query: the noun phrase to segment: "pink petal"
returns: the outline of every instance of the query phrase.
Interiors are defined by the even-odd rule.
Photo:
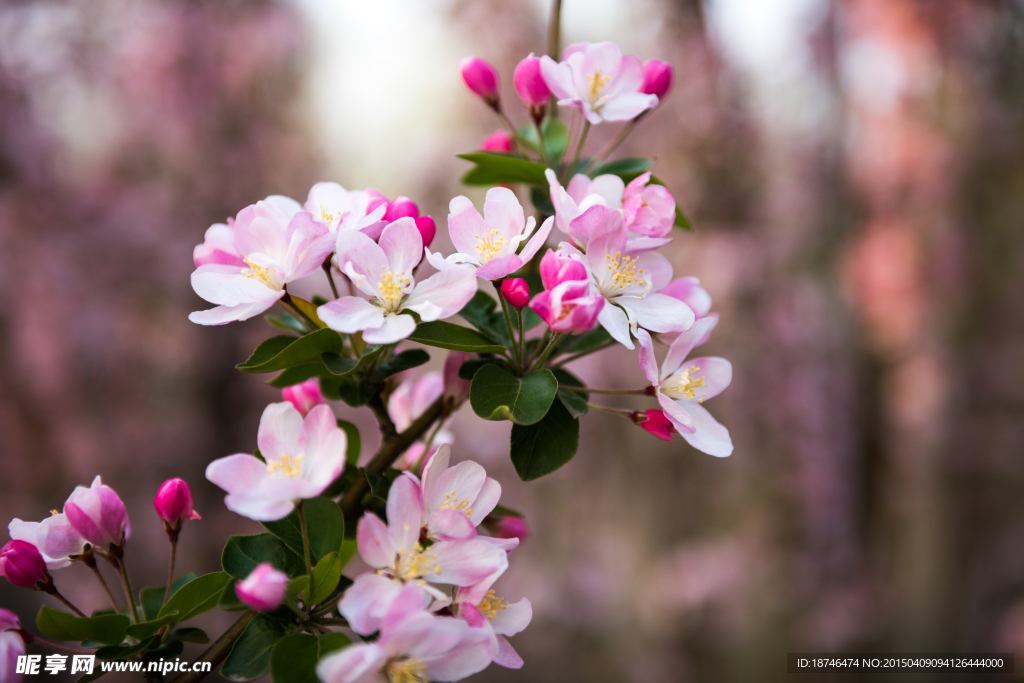
[[[425,501],[435,499],[436,492],[435,488],[437,479],[443,472],[447,470],[450,458],[450,445],[444,444],[431,456],[424,467],[421,487],[424,495]],[[443,500],[443,492],[440,496]]]
[[[266,465],[252,455],[246,454],[238,454],[215,460],[208,465],[205,474],[207,479],[224,490],[228,493],[236,493],[255,490],[267,475]]]
[[[268,497],[257,493],[243,492],[235,494],[228,494],[225,498],[225,504],[228,509],[242,516],[258,521],[275,521],[288,516],[296,508],[293,500],[277,497]]]
[[[619,302],[635,315],[637,323],[642,327],[654,332],[680,332],[689,328],[694,322],[694,315],[692,309],[681,301],[658,293],[651,293],[641,299],[623,299]]]
[[[510,189],[502,187],[493,187],[487,191],[484,204],[484,220],[489,233],[497,232],[495,236],[509,242],[522,233],[526,222],[523,210],[515,194]]]
[[[519,257],[523,263],[529,262],[536,254],[545,243],[554,225],[554,217],[548,217],[542,224],[539,230],[533,234],[519,255]]]
[[[727,428],[717,422],[705,408],[692,402],[686,402],[679,405],[689,414],[694,426],[693,434],[683,433],[683,437],[695,448],[703,452],[716,457],[727,457],[733,452],[733,445]]]
[[[430,515],[428,522],[429,535],[433,538],[443,541],[456,541],[474,538],[477,534],[476,528],[465,513],[452,509],[442,509]]]
[[[684,435],[693,433],[695,429],[692,416],[685,408],[684,402],[677,402],[662,393],[658,392],[657,396],[659,404],[663,411],[666,417],[670,420],[677,431]]]
[[[405,217],[390,223],[383,231],[380,237],[379,245],[386,255],[389,265],[389,270],[397,275],[400,271],[410,276],[422,258],[424,247],[421,236],[413,218]]]
[[[447,501],[456,504],[465,501],[469,507],[477,496],[486,478],[486,473],[483,467],[473,461],[464,461],[447,469],[437,477],[436,482],[431,489],[429,499],[424,500],[428,510],[436,511]]]
[[[492,661],[502,667],[513,669],[519,669],[523,667],[524,662],[505,637],[497,636],[497,649],[493,657]]]
[[[363,330],[363,340],[369,344],[394,344],[412,334],[416,327],[415,321],[411,316],[402,314],[386,314],[383,318],[380,326]]]
[[[474,604],[462,604],[459,609],[459,617],[465,620],[471,627],[478,628],[482,627],[487,623],[487,619]]]
[[[692,349],[708,336],[717,323],[718,318],[706,317],[695,321],[692,326],[678,336],[672,343],[662,365],[661,379],[665,379],[672,375],[682,366]]]
[[[353,296],[344,296],[340,298],[318,307],[317,314],[328,327],[337,331],[351,334],[360,331],[380,327],[384,321],[384,314],[382,309],[359,297]]]
[[[357,545],[360,556],[370,567],[381,568],[390,566],[395,562],[396,551],[391,542],[387,525],[374,514],[367,511],[357,524]]]
[[[336,245],[337,263],[341,271],[347,273],[351,269],[354,275],[352,282],[365,293],[372,296],[376,295],[376,284],[389,267],[387,256],[382,248],[368,236],[360,232],[352,231],[339,231]]]
[[[324,683],[374,683],[378,678],[379,673],[386,663],[387,656],[377,644],[355,644],[347,647],[338,652],[328,655],[317,664],[316,671],[317,677]]]
[[[625,313],[622,309],[615,305],[607,304],[601,310],[598,317],[599,322],[614,339],[631,350],[635,348],[630,337],[630,331],[628,319]]]
[[[653,384],[658,384],[658,369],[653,347],[653,343],[648,332],[642,328],[638,330],[637,338],[640,343],[641,347],[639,354],[639,363],[642,371],[647,380]]]
[[[411,583],[403,586],[401,590],[394,596],[384,615],[381,625],[381,639],[386,640],[391,640],[393,634],[403,622],[415,615],[425,613],[424,596],[416,585]]]
[[[230,322],[246,320],[262,313],[274,305],[284,294],[283,290],[264,300],[236,306],[220,306],[208,310],[189,313],[189,320],[194,323],[204,325],[222,325]]]
[[[485,280],[496,280],[504,277],[514,272],[523,266],[523,261],[521,257],[514,253],[510,253],[495,257],[482,266],[476,269],[475,274],[478,277]]]
[[[449,233],[453,243],[458,252],[475,256],[477,242],[486,232],[487,226],[482,217],[469,199],[462,195],[451,200],[448,219]]]
[[[303,418],[296,408],[289,402],[269,404],[261,417],[258,433],[257,442],[260,451],[267,463],[278,460],[284,455],[288,454],[294,457],[300,455],[299,446],[299,438],[303,428]]]
[[[345,592],[339,604],[339,611],[348,621],[353,630],[360,635],[368,635],[379,630],[381,622],[391,602],[402,589],[402,583],[374,573],[368,573],[358,577],[352,585]]]
[[[696,398],[706,400],[713,398],[722,392],[731,383],[732,375],[732,366],[728,360],[718,357],[699,357],[691,359],[685,363],[685,367],[698,367],[698,371],[691,373],[691,376],[704,377],[707,387],[696,390]]]
[[[191,283],[195,292],[204,299],[212,303],[225,306],[235,306],[265,300],[274,294],[277,290],[271,288],[259,278],[251,278],[242,273],[243,269],[235,266],[209,264],[201,266],[191,274]]]
[[[488,476],[485,480],[476,498],[472,503],[474,524],[478,524],[492,512],[497,503],[500,498],[501,492],[501,488],[500,483]]]
[[[421,490],[419,485],[413,477],[403,473],[393,483],[389,492],[386,507],[389,535],[392,544],[396,551],[403,551],[407,556],[418,542],[425,514]]]
[[[431,580],[436,583],[444,583],[460,586],[472,585],[501,572],[507,567],[507,557],[506,553],[479,539],[459,541],[443,541],[431,546],[429,550],[440,570]]]
[[[595,194],[601,196],[608,207],[615,209],[621,208],[624,194],[624,182],[619,176],[611,174],[605,174],[594,178],[589,187],[589,194]]]
[[[424,322],[450,317],[455,314],[465,306],[477,291],[476,275],[473,269],[466,267],[455,267],[436,273],[423,281],[416,283],[414,290],[404,304],[404,308],[416,312]]]
[[[522,631],[530,624],[533,615],[532,605],[528,599],[523,598],[517,602],[506,605],[506,610],[499,610],[490,623],[496,634],[504,636],[512,636]]]

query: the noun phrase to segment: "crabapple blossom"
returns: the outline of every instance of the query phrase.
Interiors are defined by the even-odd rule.
[[[541,292],[530,302],[530,306],[548,325],[555,332],[578,334],[591,330],[598,322],[600,313],[606,305],[604,297],[591,291],[588,271],[581,261],[572,258],[562,251],[548,250],[541,262],[540,271],[545,291]]]
[[[631,419],[639,426],[646,431],[658,438],[667,441],[673,441],[672,433],[677,431],[671,421],[667,418],[662,410],[654,409],[650,409],[645,411],[636,411],[631,414]]]
[[[442,272],[455,267],[472,267],[478,277],[488,280],[497,280],[519,269],[532,258],[543,245],[554,223],[554,218],[548,218],[535,233],[535,217],[526,219],[521,205],[513,192],[505,187],[493,187],[486,193],[483,217],[468,198],[460,196],[451,200],[448,221],[450,235],[457,252],[445,258],[426,249],[426,256],[429,263]],[[516,253],[524,242],[521,252]]]
[[[255,611],[260,612],[269,612],[281,605],[287,592],[289,577],[282,572],[274,568],[272,564],[265,562],[256,566],[244,580],[236,584],[235,589],[236,594],[240,601]]]
[[[717,320],[712,317],[706,317],[697,321],[671,344],[659,372],[650,335],[641,329],[638,335],[641,345],[639,354],[641,368],[646,378],[651,382],[660,405],[672,424],[693,447],[714,456],[723,457],[732,454],[733,447],[728,430],[714,419],[702,404],[720,393],[731,383],[732,367],[728,360],[716,357],[686,358],[692,349],[713,330]]]
[[[282,398],[286,401],[290,402],[299,412],[303,416],[307,415],[315,406],[326,404],[327,400],[322,394],[320,388],[319,379],[314,377],[303,382],[292,386],[286,387],[282,389]]]
[[[161,485],[153,502],[158,515],[163,522],[171,529],[179,529],[184,520],[198,520],[202,518],[193,508],[193,498],[190,488],[186,482],[180,479],[175,478],[166,481]]]
[[[23,674],[17,673],[18,658],[25,655],[26,651],[24,639],[20,632],[21,626],[19,619],[13,612],[0,608],[0,683],[19,683],[23,678]]]
[[[378,238],[386,223],[384,217],[387,210],[388,199],[376,190],[370,189],[349,191],[336,182],[318,182],[311,189],[303,209],[311,214],[315,220],[327,226],[329,232],[359,231],[374,239]]]
[[[709,315],[712,304],[711,296],[701,287],[699,279],[695,277],[681,277],[673,280],[660,291],[664,294],[679,299],[688,305],[694,312],[696,320]]]
[[[16,518],[9,523],[8,529],[11,539],[25,541],[32,544],[41,552],[49,570],[57,569],[69,566],[73,559],[85,552],[88,542],[72,527],[65,514],[57,513],[39,522],[26,522]]]
[[[496,506],[501,494],[501,486],[497,481],[487,476],[483,467],[472,461],[464,461],[449,468],[450,447],[445,444],[440,446],[424,467],[421,489],[424,508],[423,520],[428,538],[443,540],[456,540],[476,535],[464,524],[467,519],[474,527],[478,526]],[[462,514],[453,516],[452,511]]]
[[[213,461],[206,469],[206,478],[228,492],[224,502],[228,508],[241,515],[259,521],[272,521],[284,518],[291,513],[298,501],[319,496],[342,472],[345,465],[346,435],[338,426],[329,406],[316,406],[304,419],[290,402],[270,404],[261,417],[257,441],[263,461],[249,454],[236,454]]]
[[[450,509],[444,512],[444,528],[465,540],[441,540],[425,548],[419,541],[424,519],[424,500],[418,481],[406,472],[395,480],[390,489],[386,506],[387,524],[371,512],[366,512],[357,525],[357,543],[360,556],[375,571],[358,577],[339,602],[339,610],[358,634],[366,635],[378,630],[389,604],[409,581],[422,592],[421,601],[432,597],[447,601],[447,595],[427,582],[467,587],[504,572],[508,565],[506,553],[494,545],[476,537],[476,529],[463,512]]]
[[[493,108],[497,108],[500,99],[499,86],[500,81],[497,70],[488,62],[475,56],[471,56],[463,59],[460,63],[460,69],[463,80],[469,89]]]
[[[204,299],[219,306],[209,310],[193,312],[188,318],[193,322],[204,325],[218,325],[248,319],[268,309],[285,295],[285,285],[315,271],[331,253],[334,241],[326,226],[315,220],[309,212],[297,210],[290,216],[280,208],[281,202],[272,202],[268,199],[243,209],[233,224],[235,250],[243,257],[243,263],[233,265],[206,263],[195,270],[191,279],[194,290]]]
[[[435,616],[425,610],[420,593],[415,586],[408,584],[399,590],[384,608],[380,621],[380,637],[373,642],[350,646],[321,660],[316,669],[319,679],[325,683],[376,683],[384,681],[395,683],[415,683],[423,681],[457,681],[484,669],[492,661],[493,641],[484,629],[471,627],[464,620]]]
[[[121,545],[130,532],[128,516],[123,502],[112,488],[103,484],[100,476],[96,476],[89,488],[80,486],[76,487],[65,503],[63,510],[68,522],[81,537],[95,546],[103,548]]]
[[[194,248],[193,255],[194,265],[198,267],[207,264],[217,264],[244,267],[243,256],[237,252],[234,243],[233,219],[229,219],[229,223],[220,223],[211,225],[207,230],[204,236],[204,242]]]
[[[532,605],[526,597],[515,603],[510,603],[497,595],[491,587],[494,581],[489,580],[473,586],[459,588],[452,602],[450,609],[454,615],[464,620],[472,627],[484,630],[492,640],[493,646],[492,661],[501,666],[514,669],[522,668],[524,662],[505,637],[512,636],[524,630],[532,620]]]
[[[648,184],[652,173],[646,172],[633,180],[625,187],[622,205],[626,227],[630,231],[649,238],[663,238],[671,232],[675,221],[676,205],[674,197],[664,186],[656,184]]]
[[[499,129],[484,139],[480,144],[479,149],[484,151],[507,152],[512,152],[512,139],[510,134],[504,129]]]
[[[332,329],[346,333],[362,332],[364,341],[371,344],[391,344],[407,337],[415,330],[416,321],[407,311],[417,313],[423,322],[449,317],[459,311],[475,294],[477,285],[472,269],[464,266],[452,267],[419,282],[414,281],[413,271],[420,261],[424,250],[422,239],[413,219],[406,217],[392,223],[383,230],[379,243],[358,232],[339,232],[337,260],[339,266],[357,288],[369,298],[345,296],[317,308],[318,316]]]
[[[658,103],[658,96],[641,92],[644,81],[644,65],[635,55],[623,56],[618,45],[612,42],[578,43],[569,46],[563,51],[561,63],[545,55],[540,61],[543,77],[561,106],[579,107],[589,123],[598,124],[607,121],[623,121],[632,119]]]
[[[36,588],[38,583],[47,583],[51,580],[47,570],[46,563],[38,549],[33,545],[24,541],[12,540],[5,544],[0,550],[0,575],[6,578],[10,583],[23,588]]]
[[[641,92],[654,95],[658,97],[660,103],[671,90],[674,78],[673,66],[663,61],[655,59],[651,59],[644,63],[644,77]]]
[[[531,52],[529,56],[520,61],[514,70],[513,81],[517,93],[524,104],[528,107],[535,118],[543,117],[543,108],[551,96],[551,92],[541,72],[541,61]]]
[[[390,395],[387,406],[388,413],[399,432],[405,431],[428,407],[444,393],[444,380],[441,373],[431,371],[417,380],[405,380]],[[422,440],[417,440],[407,450],[402,462],[405,468],[414,467],[423,457],[429,446]],[[451,444],[454,440],[454,435],[442,425],[433,435],[431,447],[435,450],[441,444]]]
[[[514,307],[518,309],[524,307],[528,304],[530,297],[530,293],[528,283],[523,278],[513,278],[503,281],[500,289],[503,297]]]

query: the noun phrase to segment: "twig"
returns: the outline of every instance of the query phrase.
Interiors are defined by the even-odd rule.
[[[247,611],[198,658],[195,662],[210,662],[212,665],[209,671],[191,671],[183,673],[169,683],[195,683],[201,680],[211,673],[227,656],[238,639],[242,634],[249,623],[256,614],[252,611]]]
[[[550,15],[547,40],[547,54],[557,61],[559,59],[560,37],[560,24],[561,0],[553,0]]]

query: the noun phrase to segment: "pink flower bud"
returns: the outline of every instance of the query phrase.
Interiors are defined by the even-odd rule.
[[[551,95],[551,91],[545,81],[541,73],[541,61],[531,53],[528,57],[519,62],[514,71],[513,78],[514,86],[523,103],[533,110],[537,110],[545,105]]]
[[[656,59],[651,59],[644,63],[644,80],[641,89],[642,93],[656,95],[661,101],[670,91],[673,84],[674,74],[673,67],[667,63]]]
[[[586,280],[588,276],[585,266],[579,261],[572,258],[560,250],[554,251],[549,249],[542,259],[540,266],[540,273],[543,285],[546,290],[550,290],[568,280]]]
[[[318,405],[326,404],[327,400],[322,394],[320,390],[319,381],[317,378],[311,378],[299,384],[288,387],[282,389],[282,399],[292,403],[303,417],[307,415],[312,409]]]
[[[11,540],[0,549],[0,576],[4,576],[14,585],[25,588],[36,588],[38,582],[48,583],[50,579],[44,559],[38,549],[30,543],[23,541]]]
[[[474,356],[468,352],[454,351],[449,351],[446,357],[443,370],[444,397],[454,405],[459,405],[469,397],[471,382],[461,379],[458,375],[459,370],[466,361],[471,360]]]
[[[417,204],[407,197],[401,196],[389,202],[385,215],[384,220],[390,223],[403,217],[410,217],[415,218],[419,216],[419,209]]]
[[[436,234],[436,226],[434,220],[429,216],[420,216],[415,219],[416,226],[420,233],[424,248],[430,246]]]
[[[154,500],[154,506],[160,518],[172,529],[179,530],[183,521],[201,519],[200,515],[193,510],[193,500],[190,488],[185,481],[176,478],[168,480],[161,485]]]
[[[594,328],[598,321],[598,316],[606,302],[601,294],[588,294],[589,284],[586,280],[567,280],[550,290],[546,290],[535,297],[529,305],[549,326],[553,331],[574,334],[580,334]]]
[[[4,683],[20,683],[23,679],[23,674],[17,672],[18,656],[24,656],[26,651],[23,635],[19,632],[21,628],[20,622],[14,613],[4,609],[0,609],[0,680]]]
[[[507,152],[512,152],[512,139],[510,135],[506,130],[501,129],[496,131],[484,139],[481,143],[479,149],[484,151]]]
[[[496,107],[500,98],[499,91],[499,77],[495,68],[485,60],[473,56],[463,59],[460,63],[460,68],[463,80],[470,90],[492,107]]]
[[[288,576],[277,570],[269,563],[264,562],[254,568],[247,578],[236,585],[235,590],[239,600],[257,612],[269,612],[281,605],[287,592]]]
[[[64,513],[72,527],[86,540],[96,546],[103,547],[120,545],[128,532],[128,517],[124,504],[114,490],[108,486],[102,484],[101,478],[97,475],[90,488],[78,486],[64,504]]]
[[[640,411],[634,412],[631,416],[634,422],[649,433],[660,439],[668,441],[673,441],[672,433],[676,431],[675,427],[664,414],[663,410],[652,409],[645,411]]]
[[[528,284],[523,278],[513,278],[503,281],[500,288],[502,296],[514,307],[518,309],[525,307],[529,303],[530,293]]]
[[[500,516],[492,519],[489,527],[495,537],[502,538],[517,538],[521,541],[525,541],[530,535],[529,527],[525,519],[521,517],[509,516]]]

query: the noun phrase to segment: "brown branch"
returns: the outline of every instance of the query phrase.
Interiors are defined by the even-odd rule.
[[[198,658],[195,662],[208,662],[212,664],[210,671],[192,671],[186,672],[173,679],[170,683],[195,683],[201,680],[218,667],[221,662],[227,657],[235,643],[242,634],[249,623],[256,614],[252,611],[247,611]]]

